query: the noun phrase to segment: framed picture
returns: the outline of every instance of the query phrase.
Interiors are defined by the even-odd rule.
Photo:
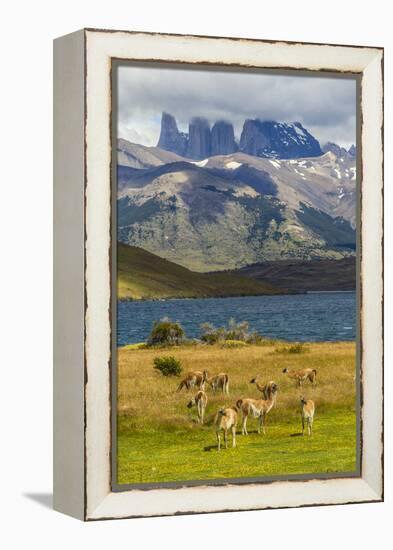
[[[89,520],[382,501],[383,497],[383,52],[381,48],[84,29],[54,41],[55,264],[54,399],[54,508],[85,521]]]

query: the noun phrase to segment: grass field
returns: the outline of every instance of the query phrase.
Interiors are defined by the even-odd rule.
[[[131,346],[118,349],[118,484],[160,482],[317,473],[350,472],[356,469],[356,405],[354,376],[355,370],[355,342],[307,344],[305,352],[291,353],[291,345],[278,342],[269,342],[262,346],[251,345],[230,349],[215,345],[184,346],[168,349],[136,349]],[[257,434],[257,419],[250,419],[248,423],[249,436],[241,436],[238,423],[237,448],[217,451],[212,421],[219,407],[225,405],[232,406],[240,396],[260,398],[258,390],[248,381],[259,373],[261,381],[274,380],[280,385],[276,407],[268,414],[266,436]],[[208,402],[204,427],[196,423],[196,411],[185,406],[195,391],[175,393],[180,379],[175,377],[165,377],[153,369],[153,358],[171,354],[181,361],[184,371],[207,369],[210,374],[228,372],[230,383],[230,395],[214,394],[208,386]],[[284,367],[293,368],[313,367],[317,369],[317,385],[313,389],[308,381],[300,391],[282,372]],[[299,399],[300,394],[315,401],[314,435],[301,437],[301,425]]]

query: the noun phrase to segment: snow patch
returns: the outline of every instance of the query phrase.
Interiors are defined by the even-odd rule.
[[[341,172],[336,168],[334,168],[334,172],[336,173],[338,179],[341,179]]]
[[[275,160],[269,160],[270,163],[277,169],[279,169],[281,166],[279,161]]]
[[[209,159],[204,159],[200,161],[191,161],[191,163],[197,166],[202,167],[206,166],[207,162],[208,164]]]
[[[299,136],[303,136],[304,138],[305,134],[302,129],[294,125],[293,128],[294,126],[295,131]]]
[[[228,168],[233,170],[241,166],[243,164],[235,161],[229,161],[231,162],[227,162],[225,166]]]

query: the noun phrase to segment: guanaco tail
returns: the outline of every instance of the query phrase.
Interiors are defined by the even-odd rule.
[[[261,428],[265,435],[265,418],[275,404],[277,395],[278,388],[277,384],[273,382],[268,391],[268,399],[253,399],[249,398],[243,399],[239,399],[236,404],[239,409],[242,413],[242,435],[248,435],[247,426],[247,421],[250,414],[255,418],[259,418],[258,433],[261,433]]]
[[[220,408],[217,413],[214,420],[218,450],[219,452],[221,449],[221,430],[224,434],[224,439],[225,449],[228,446],[227,441],[228,431],[231,430],[232,436],[232,447],[236,447],[236,430],[238,418],[237,406],[229,408]]]
[[[196,405],[198,417],[199,422],[202,424],[204,423],[204,419],[205,411],[207,404],[207,399],[208,401],[207,395],[204,390],[199,390],[195,395],[189,402],[187,406],[189,408],[191,408]]]
[[[302,428],[302,434],[304,437],[305,425],[307,422],[308,435],[311,436],[313,432],[313,424],[315,409],[315,405],[313,400],[307,400],[303,397],[300,398],[301,406]]]
[[[224,373],[221,373],[211,377],[206,376],[206,383],[210,385],[212,387],[213,391],[221,390],[223,394],[229,395],[229,379],[228,374]]]
[[[291,378],[295,380],[298,387],[299,387],[308,379],[314,386],[316,382],[316,376],[317,372],[316,369],[307,368],[303,369],[295,370],[290,370],[286,367],[282,372]]]
[[[200,389],[204,390],[207,375],[207,371],[192,371],[187,373],[184,379],[180,383],[177,389],[178,393],[184,386],[188,390],[197,387]]]
[[[250,384],[255,384],[257,388],[262,394],[266,401],[269,397],[270,392],[273,384],[275,384],[274,381],[269,381],[263,385],[258,382],[258,376],[250,380]]]

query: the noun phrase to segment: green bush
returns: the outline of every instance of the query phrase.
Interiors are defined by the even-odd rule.
[[[298,354],[305,353],[310,351],[308,346],[304,343],[295,343],[295,344],[288,346],[283,346],[275,349],[276,354],[277,353],[281,353]]]
[[[162,345],[177,345],[183,342],[185,337],[185,333],[179,322],[172,322],[169,318],[165,318],[154,322],[152,330],[147,342],[149,346]]]
[[[182,369],[181,362],[172,356],[163,356],[161,357],[156,357],[153,362],[154,362],[154,368],[161,372],[165,376],[180,376]]]
[[[247,321],[237,323],[232,317],[226,327],[215,328],[211,323],[205,323],[201,325],[202,334],[201,335],[201,339],[204,343],[213,344],[229,340],[246,342],[249,336],[248,329],[249,325]]]
[[[220,341],[225,340],[225,329],[221,327],[217,328],[213,325],[209,323],[204,323],[200,326],[202,331],[201,338],[202,341],[208,344],[214,344]]]

